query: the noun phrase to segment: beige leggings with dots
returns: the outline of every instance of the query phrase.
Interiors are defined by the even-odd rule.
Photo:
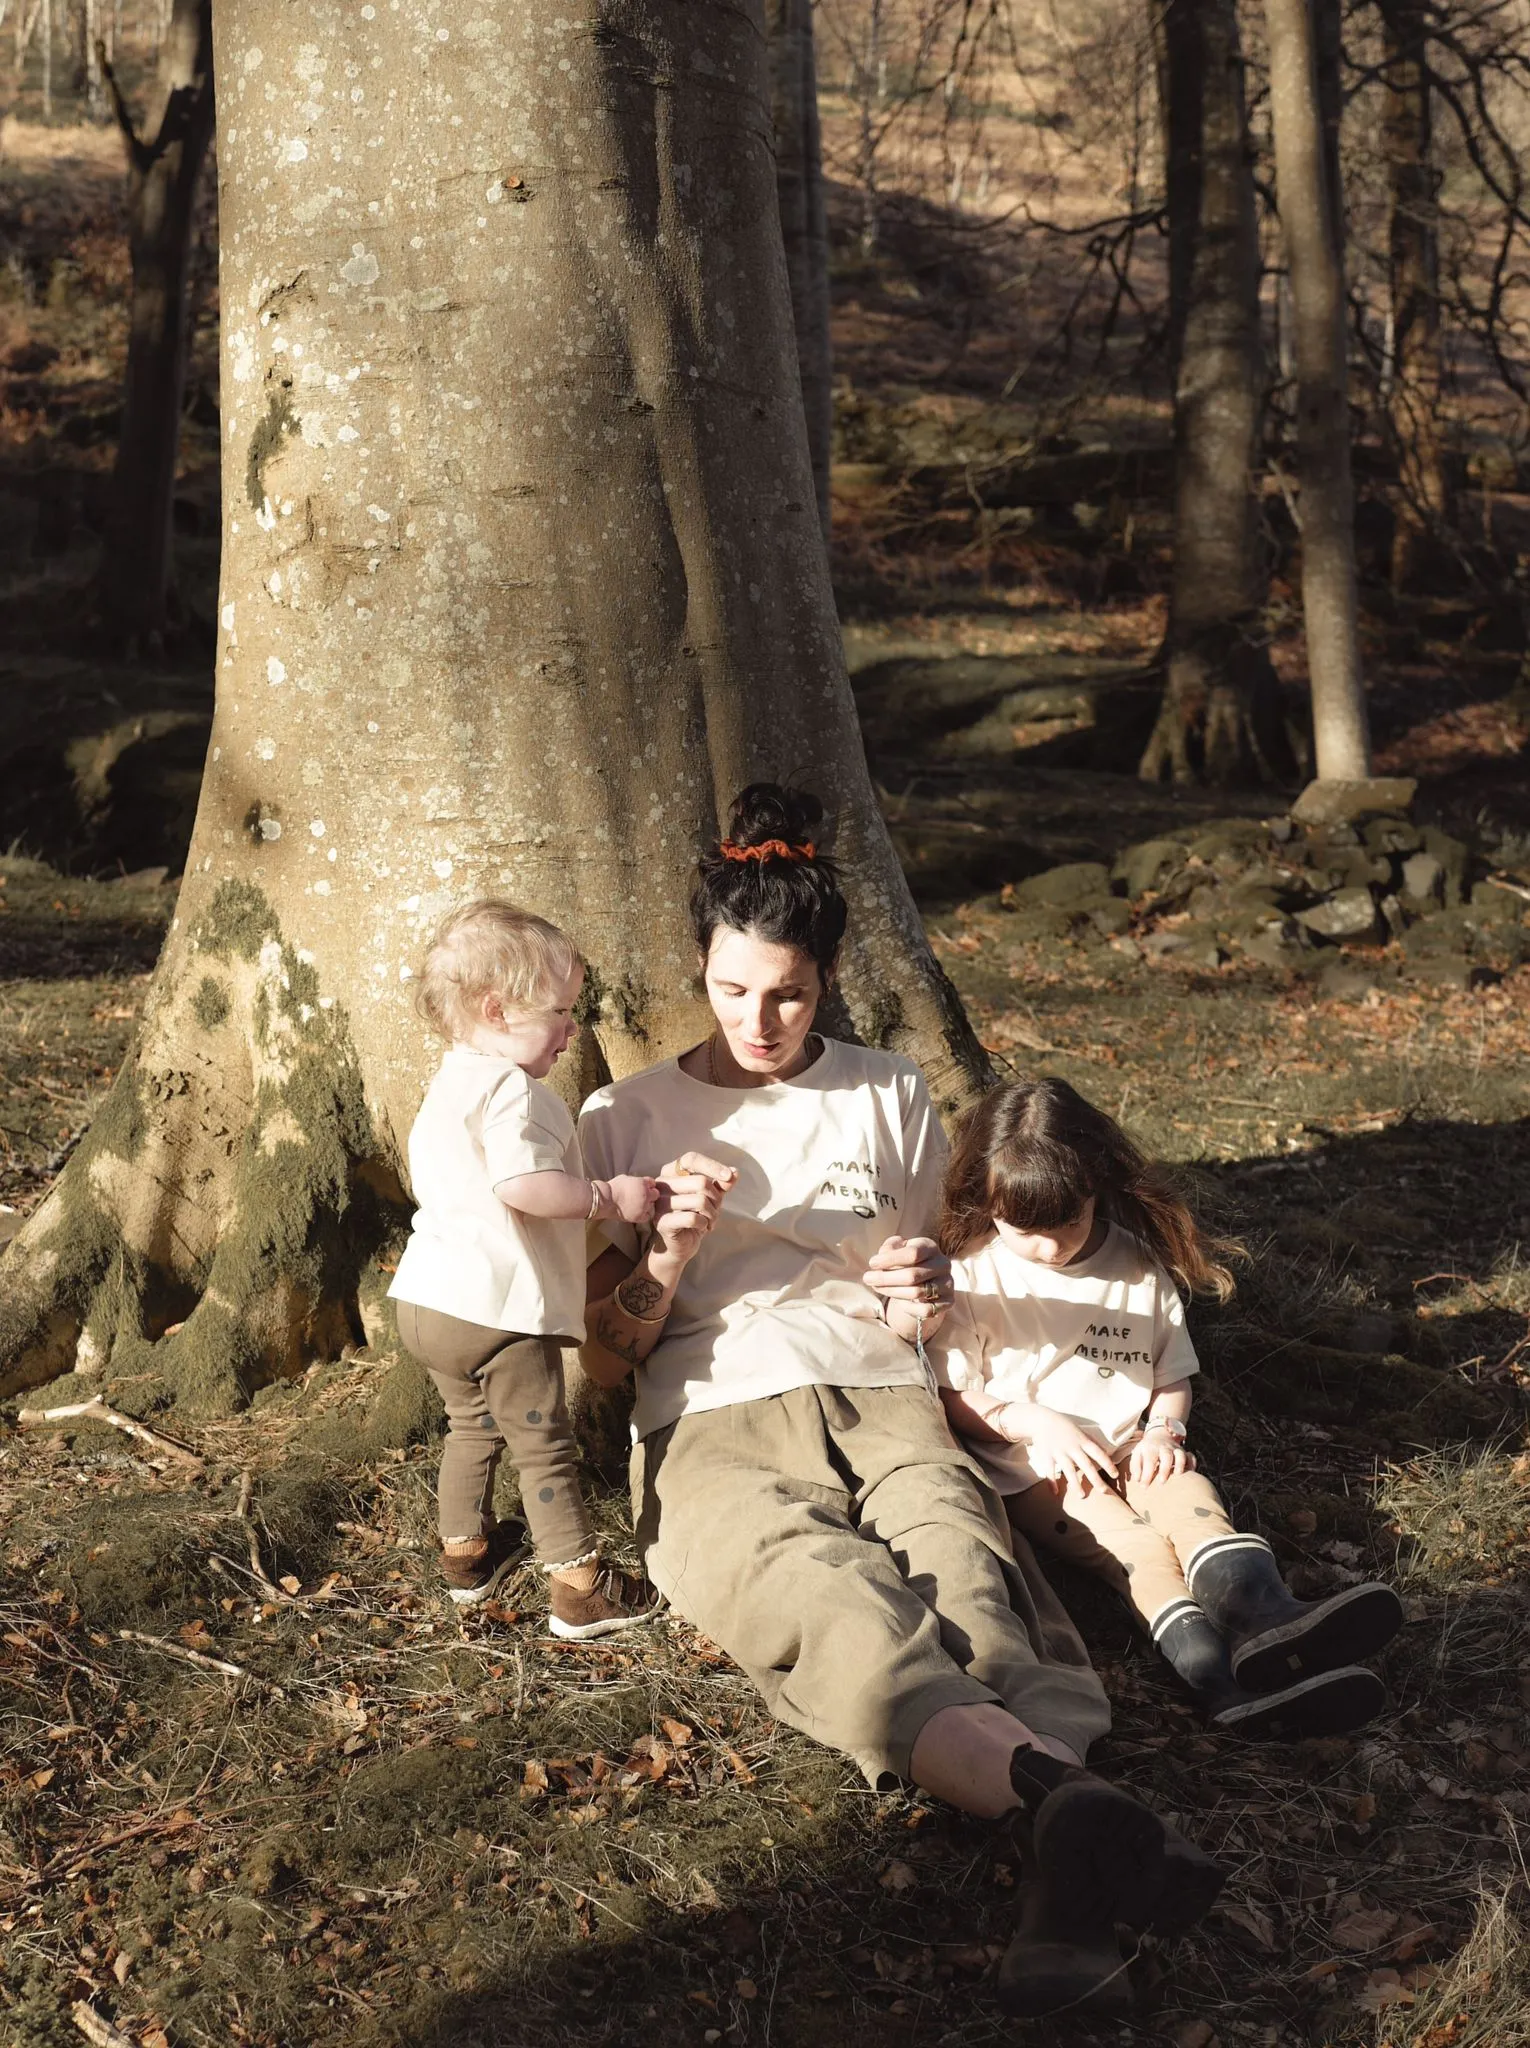
[[[1212,1540],[1236,1533],[1214,1485],[1199,1471],[1182,1472],[1169,1479],[1143,1484],[1128,1479],[1124,1460],[1119,1469],[1119,1492],[1097,1483],[1086,1494],[1061,1482],[1042,1481],[1021,1492],[1004,1496],[1010,1525],[1031,1543],[1101,1576],[1128,1601],[1149,1628],[1168,1605],[1188,1598],[1186,1575],[1196,1553]]]

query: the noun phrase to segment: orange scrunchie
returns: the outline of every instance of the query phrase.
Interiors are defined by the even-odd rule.
[[[793,846],[780,839],[771,839],[752,846],[741,846],[729,840],[721,841],[719,850],[723,858],[730,861],[763,861],[768,858],[775,857],[794,862],[814,859],[817,847],[811,842]]]

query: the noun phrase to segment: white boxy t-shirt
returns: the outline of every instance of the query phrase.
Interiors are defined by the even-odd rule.
[[[716,1224],[686,1268],[660,1342],[636,1375],[634,1437],[642,1437],[687,1413],[775,1395],[803,1385],[878,1386],[920,1383],[924,1376],[914,1351],[882,1321],[879,1298],[861,1282],[870,1257],[889,1236],[929,1235],[935,1216],[946,1143],[922,1078],[912,1061],[828,1039],[815,1063],[794,1080],[751,1089],[724,1089],[690,1078],[673,1059],[599,1091],[583,1106],[578,1133],[592,1174],[655,1173],[684,1152],[695,1151],[738,1169],[740,1179],[721,1204]],[[610,1220],[601,1226],[609,1240],[636,1260],[641,1245],[635,1228]]]
[[[1112,1223],[1101,1246],[1091,1257],[1060,1268],[1021,1259],[996,1234],[952,1264],[957,1297],[943,1327],[930,1341],[931,1360],[939,1382],[958,1391],[976,1389],[1004,1399],[1028,1400],[1069,1416],[1109,1451],[1118,1452],[1135,1438],[1152,1392],[1199,1371],[1180,1296],[1171,1280],[1131,1235]],[[966,1439],[966,1447],[981,1461],[999,1493],[1020,1492],[1052,1473],[1035,1469],[1023,1446]]]
[[[585,1226],[581,1220],[530,1217],[509,1209],[492,1191],[507,1178],[546,1171],[583,1175],[580,1147],[570,1112],[554,1092],[502,1057],[457,1044],[450,1049],[429,1086],[408,1142],[409,1171],[417,1203],[412,1232],[389,1291],[392,1297],[491,1328],[578,1340],[584,1336]]]

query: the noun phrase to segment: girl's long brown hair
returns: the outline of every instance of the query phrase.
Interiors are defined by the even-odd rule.
[[[979,1102],[962,1127],[945,1175],[937,1234],[943,1251],[958,1257],[989,1235],[996,1218],[1024,1232],[1050,1231],[1074,1220],[1092,1195],[1099,1214],[1132,1234],[1151,1258],[1168,1269],[1189,1292],[1206,1292],[1226,1301],[1236,1284],[1225,1261],[1240,1254],[1238,1243],[1204,1233],[1167,1170],[1147,1160],[1117,1124],[1060,1078],[1048,1077],[1034,1083],[1004,1083]]]

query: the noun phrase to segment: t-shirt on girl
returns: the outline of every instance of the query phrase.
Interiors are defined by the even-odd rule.
[[[922,1078],[912,1061],[827,1039],[816,1062],[793,1080],[749,1089],[725,1089],[690,1078],[673,1059],[596,1092],[580,1113],[579,1136],[589,1173],[655,1173],[686,1151],[700,1152],[739,1171],[711,1232],[685,1269],[661,1341],[637,1374],[633,1434],[638,1439],[690,1412],[769,1397],[803,1385],[866,1386],[918,1384],[925,1375],[913,1349],[885,1325],[878,1297],[861,1282],[870,1257],[888,1236],[929,1235],[936,1211],[946,1143]],[[601,1226],[606,1238],[636,1260],[641,1244],[635,1227],[609,1220]]]
[[[570,1111],[551,1090],[502,1057],[457,1044],[447,1052],[429,1087],[407,1143],[411,1180],[418,1207],[389,1295],[491,1329],[580,1340],[584,1337],[585,1230],[582,1221],[529,1216],[510,1210],[492,1191],[502,1180],[545,1171],[583,1174],[579,1145]]]
[[[983,1245],[952,1262],[956,1294],[952,1310],[929,1348],[938,1381],[958,1391],[981,1390],[1002,1398],[1029,1400],[1071,1417],[1108,1451],[1119,1451],[1133,1440],[1153,1390],[1191,1376],[1199,1370],[1181,1299],[1172,1281],[1131,1235],[1112,1223],[1096,1253],[1061,1268],[1021,1259],[995,1232]],[[968,1441],[999,1493],[1018,1493],[1052,1474],[1036,1470],[1022,1445]]]

